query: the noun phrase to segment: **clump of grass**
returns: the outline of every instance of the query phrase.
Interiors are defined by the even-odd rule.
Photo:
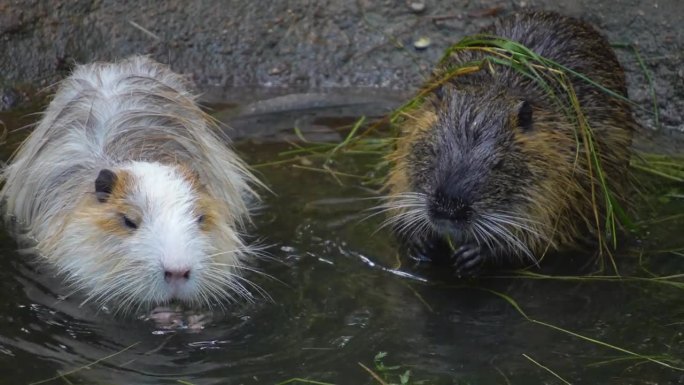
[[[524,319],[533,324],[539,325],[559,332],[572,337],[612,350],[621,354],[627,358],[645,362],[649,362],[675,371],[684,372],[681,360],[675,359],[671,357],[660,355],[656,356],[646,355],[621,347],[609,343],[604,341],[580,334],[540,320],[533,318],[526,314],[517,302],[511,297],[506,294],[492,290],[486,289],[481,289],[501,298],[514,308]],[[548,371],[557,376],[556,374],[545,368]]]
[[[364,185],[375,186],[382,184],[390,164],[383,159],[396,140],[397,136],[367,136],[368,128],[365,117],[361,117],[352,126],[347,127],[349,131],[341,142],[314,142],[307,139],[299,128],[295,127],[294,131],[301,143],[290,143],[294,148],[277,154],[285,159],[252,166],[257,168],[274,165],[285,164],[291,164],[295,168],[317,172],[326,173],[341,184],[343,178],[351,178]],[[369,162],[365,163],[366,169],[364,173],[358,174],[342,171],[340,165],[345,163],[344,160],[351,156],[368,158]]]
[[[684,156],[676,156],[641,152],[631,160],[631,166],[635,169],[664,179],[671,182],[684,183]]]
[[[318,385],[336,385],[332,383],[323,382],[301,378],[293,378],[282,382],[280,382],[275,385],[287,385],[291,384],[295,385],[299,384]]]
[[[422,381],[415,382],[412,378],[412,374],[410,370],[402,370],[402,367],[398,365],[394,366],[386,366],[383,359],[387,357],[387,352],[380,352],[375,355],[373,363],[375,370],[372,370],[365,365],[359,362],[358,364],[373,377],[373,379],[381,385],[416,385],[426,383]]]
[[[544,370],[549,373],[560,381],[564,384],[568,385],[572,384],[566,380],[558,374],[546,366],[543,365],[529,356],[529,355],[523,353],[522,355],[528,360],[540,368]]]
[[[398,365],[394,366],[386,366],[383,359],[387,357],[387,352],[380,352],[375,355],[373,362],[374,370],[360,362],[357,364],[370,375],[375,381],[381,385],[414,385],[425,384],[425,381],[413,381],[411,370],[402,370],[402,367]],[[299,384],[326,385],[334,385],[336,384],[301,378],[291,378],[276,385]]]
[[[676,274],[664,276],[659,276],[654,274],[650,274],[646,277],[642,276],[601,275],[581,276],[573,276],[547,275],[524,270],[513,271],[511,275],[490,276],[491,279],[517,279],[540,280],[566,281],[571,282],[613,282],[622,284],[626,283],[647,284],[662,285],[679,290],[684,290],[684,283],[681,278],[684,278],[684,274]]]

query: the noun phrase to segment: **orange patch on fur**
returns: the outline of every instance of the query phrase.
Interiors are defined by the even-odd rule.
[[[135,182],[131,174],[125,170],[115,170],[116,180],[112,187],[112,191],[104,202],[100,202],[94,194],[88,194],[80,206],[73,214],[75,218],[90,222],[99,228],[102,232],[123,237],[131,235],[135,230],[125,225],[124,216],[139,227],[143,219],[141,209],[134,205],[130,204],[127,198]],[[193,170],[184,165],[176,164],[178,174],[188,182],[198,198],[195,202],[193,213],[196,219],[203,217],[199,224],[201,231],[210,232],[215,230],[225,209],[216,200],[211,197],[199,179],[199,175]]]
[[[201,230],[208,232],[212,231],[216,228],[217,224],[221,217],[220,212],[220,208],[216,201],[205,192],[200,192],[198,201],[196,203],[196,211],[198,218],[200,215],[204,218],[200,225]]]
[[[430,132],[430,131],[438,121],[438,117],[431,103],[427,102],[422,106],[415,110],[409,111],[404,114],[406,120],[401,123],[401,127],[402,135],[397,142],[395,151],[388,156],[387,160],[394,165],[390,171],[389,177],[385,184],[385,189],[389,191],[391,195],[408,191],[409,189],[409,179],[407,172],[406,159],[410,152],[412,144],[419,140],[420,136]]]
[[[180,175],[188,182],[199,197],[195,204],[194,215],[199,219],[200,215],[204,218],[200,224],[201,231],[209,232],[215,229],[218,219],[221,217],[220,212],[220,206],[217,201],[210,196],[207,190],[200,180],[200,176],[197,171],[183,164],[177,164],[176,167],[179,171]]]
[[[78,212],[90,218],[94,218],[94,224],[104,232],[121,236],[129,236],[132,230],[124,225],[124,215],[134,223],[139,225],[142,219],[142,215],[139,209],[132,205],[128,204],[126,198],[133,186],[134,181],[131,175],[125,170],[119,170],[114,172],[117,177],[111,192],[107,197],[105,202],[100,202],[93,196],[88,199],[82,209]]]

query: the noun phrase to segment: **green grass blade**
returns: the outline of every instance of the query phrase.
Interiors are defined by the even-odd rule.
[[[606,342],[589,337],[583,335],[557,326],[552,324],[537,320],[528,316],[517,303],[513,298],[503,293],[487,289],[480,289],[489,292],[503,299],[507,302],[522,316],[528,321],[560,332],[567,335],[598,345],[614,350],[632,357],[636,357],[673,370],[680,371],[684,371],[684,368],[669,364],[659,359],[653,358],[653,357],[637,353],[624,348],[619,347]]]

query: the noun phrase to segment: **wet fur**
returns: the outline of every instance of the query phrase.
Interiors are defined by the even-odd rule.
[[[148,239],[127,229],[122,221],[123,213],[143,225],[164,218],[144,218],[146,210],[167,210],[177,223],[164,224],[185,237],[184,256],[169,256],[179,260],[185,258],[202,269],[201,279],[193,283],[200,290],[183,300],[196,305],[211,306],[250,295],[240,274],[245,258],[251,255],[250,247],[242,240],[241,233],[249,220],[248,201],[258,198],[251,186],[258,183],[241,161],[226,145],[212,119],[199,109],[187,81],[167,67],[145,57],[134,57],[115,63],[95,63],[77,67],[71,76],[63,81],[39,124],[18,150],[2,173],[4,184],[0,193],[7,219],[18,224],[19,230],[35,241],[38,253],[64,273],[75,288],[85,290],[88,300],[115,303],[120,310],[166,302],[168,298],[160,286],[158,256],[153,252],[145,254],[144,245],[164,236],[151,234]],[[117,176],[109,194],[95,194],[95,180],[102,169],[111,169]],[[146,187],[136,177],[146,172],[171,185]],[[165,188],[173,190],[176,195],[165,193]],[[203,217],[201,223],[195,221],[200,213]],[[152,202],[135,203],[144,198]]]
[[[573,245],[580,239],[604,230],[597,229],[591,195],[592,182],[597,192],[600,215],[605,212],[600,185],[590,179],[584,144],[577,145],[575,126],[556,106],[538,84],[510,68],[496,66],[494,72],[483,70],[456,78],[431,94],[422,106],[406,113],[396,150],[390,157],[393,166],[386,186],[390,192],[385,206],[393,212],[388,221],[409,245],[442,243],[448,233],[458,245],[472,244],[484,250],[485,263],[498,264],[518,260],[527,264],[534,263],[547,251]],[[606,87],[622,95],[627,95],[623,71],[606,40],[588,24],[550,12],[519,13],[500,20],[483,32],[517,41],[539,54],[584,74]],[[623,193],[628,190],[626,173],[629,160],[632,132],[638,128],[627,103],[606,94],[581,80],[574,79],[573,84],[582,108],[593,131],[608,183],[624,204]],[[428,212],[435,199],[435,190],[446,186],[452,195],[462,197],[472,208],[472,220],[468,227],[456,229],[436,223]],[[459,65],[482,58],[483,54],[475,51],[462,51],[454,54],[444,66],[435,71],[434,79],[440,79],[449,65]],[[518,120],[522,102],[530,103],[532,115],[531,127],[523,127]],[[443,244],[433,253],[452,253]],[[601,227],[606,218],[600,217]]]

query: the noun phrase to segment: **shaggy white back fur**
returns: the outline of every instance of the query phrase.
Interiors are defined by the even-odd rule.
[[[226,145],[213,121],[199,109],[185,79],[168,68],[146,57],[137,56],[117,63],[96,63],[80,66],[62,83],[38,126],[22,145],[2,173],[3,185],[0,196],[5,205],[6,217],[13,220],[36,241],[39,254],[59,268],[76,288],[85,290],[88,300],[115,304],[120,311],[129,311],[141,306],[157,305],[176,299],[197,305],[212,306],[240,297],[249,298],[248,281],[239,275],[244,258],[252,253],[240,236],[249,217],[247,201],[258,197],[251,186],[259,184],[241,161]],[[112,192],[102,201],[95,195],[95,181],[102,169],[109,169],[117,176]]]

